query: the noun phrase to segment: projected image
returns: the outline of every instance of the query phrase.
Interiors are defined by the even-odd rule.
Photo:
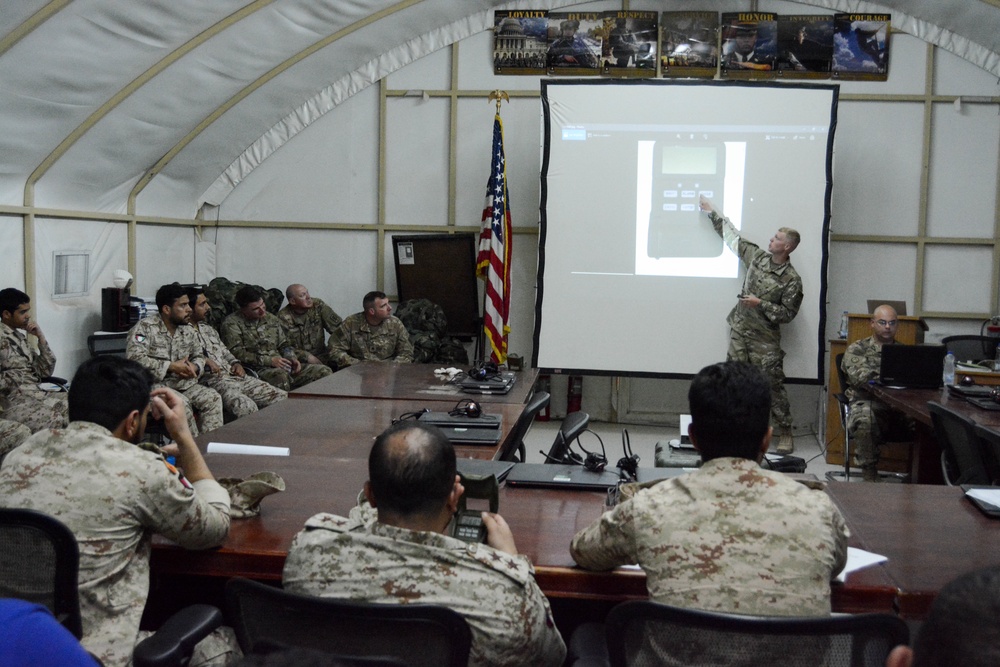
[[[732,253],[726,252],[721,238],[699,209],[699,198],[703,195],[729,214],[738,228],[744,187],[745,142],[714,140],[704,133],[677,133],[662,140],[637,142],[636,228],[635,273],[639,275],[731,278],[737,275],[738,261]],[[723,208],[725,202],[734,202],[731,211]]]

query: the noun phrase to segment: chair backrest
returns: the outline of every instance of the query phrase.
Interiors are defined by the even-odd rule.
[[[555,439],[546,456],[546,463],[553,463],[572,462],[565,459],[570,451],[570,444],[586,430],[589,424],[589,414],[581,411],[566,415],[556,435]]]
[[[121,332],[110,334],[92,334],[87,337],[87,344],[89,352],[92,358],[107,355],[113,355],[122,357],[126,357],[127,337],[128,332]]]
[[[542,391],[535,391],[521,415],[515,424],[505,445],[498,454],[497,459],[503,461],[515,461],[515,453],[520,453],[522,463],[524,456],[524,445],[523,441],[538,414],[549,404],[551,398],[549,393]]]
[[[988,427],[978,424],[977,423],[975,431],[982,447],[984,461],[991,484],[1000,485],[1000,433]]]
[[[839,381],[841,392],[845,392],[848,388],[848,380],[847,375],[842,366],[844,357],[844,353],[840,353],[835,356],[835,364]]]
[[[787,667],[825,665],[832,667],[861,666],[882,667],[892,647],[909,642],[909,632],[905,622],[894,616],[881,614],[848,615],[812,618],[750,617],[679,608],[646,600],[623,603],[612,609],[606,620],[606,631],[611,667],[650,667],[662,665],[722,665],[742,666],[780,664]]]
[[[941,342],[954,354],[957,361],[976,361],[991,360],[995,358],[997,344],[1000,343],[1000,338],[972,335],[954,335],[942,338]]]
[[[952,479],[946,472],[946,483],[954,485],[969,484],[990,484],[990,479],[985,466],[981,441],[977,435],[975,422],[935,402],[927,402],[936,438],[954,474]]]
[[[78,638],[82,635],[78,590],[78,568],[79,554],[77,542],[72,532],[54,517],[29,509],[0,508],[0,597],[17,598],[43,605],[49,609],[62,625]]]
[[[455,611],[441,606],[414,604],[372,604],[297,594],[246,579],[235,578],[226,583],[226,618],[233,628],[244,653],[252,654],[258,645],[280,645],[323,651],[342,658],[396,658],[411,667],[466,667],[471,644],[471,632],[464,618]]]

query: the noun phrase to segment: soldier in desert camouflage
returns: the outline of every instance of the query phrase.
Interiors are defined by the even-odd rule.
[[[911,439],[914,425],[911,419],[875,399],[870,390],[870,382],[879,378],[882,345],[895,344],[898,317],[895,309],[888,305],[881,305],[875,309],[870,324],[873,333],[871,337],[856,341],[847,347],[843,358],[842,368],[847,378],[848,387],[843,388],[850,402],[847,428],[849,440],[854,444],[854,455],[858,465],[862,468],[863,480],[873,482],[881,481],[877,470],[880,443],[893,436],[902,439]]]
[[[343,321],[341,317],[322,300],[311,297],[307,288],[300,284],[292,284],[285,291],[288,304],[277,313],[287,333],[289,344],[295,348],[305,351],[306,355],[301,361],[309,363],[330,365],[336,371],[336,364],[330,364],[325,334],[333,334]]]
[[[458,479],[454,448],[439,429],[412,421],[400,421],[381,434],[374,443],[369,460],[369,480],[364,487],[365,501],[347,517],[319,514],[309,519],[290,547],[283,574],[284,588],[299,593],[377,603],[421,603],[447,606],[465,617],[473,634],[469,667],[556,667],[562,664],[567,650],[552,620],[550,606],[535,582],[532,563],[518,553],[510,529],[500,515],[482,513],[488,533],[486,544],[463,542],[445,533],[464,490]]]
[[[0,289],[0,407],[4,408],[4,418],[23,424],[33,432],[48,428],[61,428],[67,424],[67,401],[65,392],[46,392],[38,386],[42,379],[53,374],[56,359],[39,325],[30,318],[30,300],[27,294],[14,288]],[[31,344],[26,334],[34,336],[38,344]]]
[[[700,210],[708,212],[711,222],[726,244],[746,267],[746,276],[741,296],[727,318],[731,331],[727,360],[746,361],[762,369],[770,381],[772,390],[771,423],[778,437],[777,453],[790,454],[794,449],[789,401],[785,390],[780,325],[790,323],[797,314],[803,299],[803,288],[800,276],[789,261],[789,256],[799,244],[800,236],[796,230],[781,227],[770,240],[767,251],[743,239],[730,221],[717,211],[709,200],[702,196],[700,200]]]
[[[570,550],[578,565],[597,571],[637,562],[645,572],[650,599],[675,606],[740,614],[776,616],[818,616],[830,614],[830,582],[846,564],[848,530],[839,511],[823,491],[815,490],[758,465],[772,437],[769,426],[770,386],[760,369],[744,362],[725,362],[703,368],[693,379],[689,392],[691,422],[688,435],[705,462],[696,471],[655,484],[624,501],[574,537]]]
[[[4,419],[0,419],[0,464],[8,453],[18,446],[31,435],[30,429],[22,424],[12,421]]]

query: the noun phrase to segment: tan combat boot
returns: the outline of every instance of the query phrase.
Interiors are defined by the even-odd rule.
[[[862,475],[863,481],[878,483],[882,481],[876,468],[875,465],[866,465],[862,467]]]
[[[776,450],[778,454],[787,455],[794,453],[794,443],[792,433],[789,429],[780,435]]]

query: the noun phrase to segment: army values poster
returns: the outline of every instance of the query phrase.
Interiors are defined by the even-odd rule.
[[[539,75],[544,74],[546,67],[546,56],[548,49],[548,12],[543,10],[530,10],[526,11],[495,11],[493,50],[494,74],[528,74]]]
[[[834,23],[832,15],[779,15],[777,22],[777,49],[776,68],[780,76],[786,78],[820,79],[829,78],[833,54],[833,45]]]
[[[657,56],[658,13],[654,11],[611,11],[603,13],[602,48],[602,65],[604,74],[619,77],[655,77]]]
[[[891,14],[856,14],[844,13],[834,15],[834,52],[832,66],[832,71],[834,78],[857,80],[885,81],[888,77],[889,43]]]
[[[744,13],[722,13],[721,74],[723,78],[740,79],[752,79],[773,78],[777,53],[777,27],[776,14],[761,12],[748,12]]]
[[[604,23],[602,13],[572,12],[561,13],[549,12],[548,17],[546,67],[549,75],[600,75],[600,65],[603,48],[603,33]]]
[[[718,68],[719,54],[718,44],[719,16],[717,12],[662,12],[660,21],[661,31],[661,77],[692,77],[713,78]]]

